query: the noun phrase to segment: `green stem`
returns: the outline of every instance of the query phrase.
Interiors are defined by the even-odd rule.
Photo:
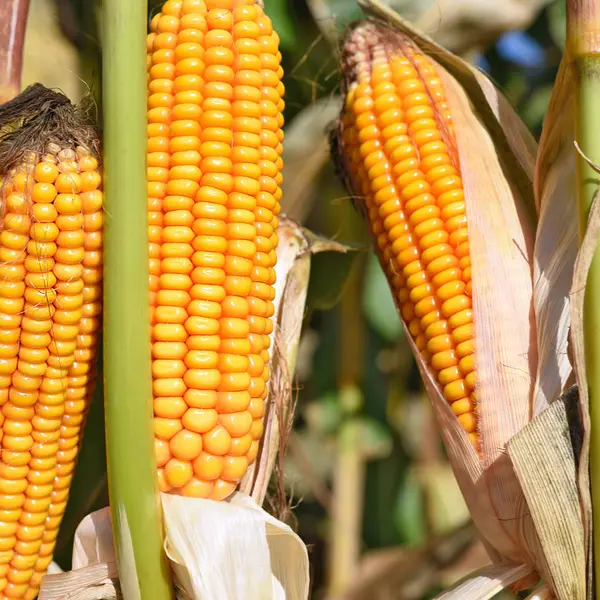
[[[589,390],[591,426],[590,439],[590,471],[592,495],[592,505],[594,528],[595,583],[598,595],[600,591],[600,256],[597,252],[592,262],[586,286],[584,310],[584,323],[586,370]],[[595,164],[600,164],[600,139],[597,134],[600,130],[600,115],[597,109],[600,102],[600,56],[587,55],[576,58],[579,83],[576,93],[576,138],[583,153]],[[577,156],[577,194],[580,240],[585,233],[589,211],[594,197],[600,184],[600,177],[582,156]]]
[[[567,0],[567,36],[566,51],[570,59],[574,60],[576,72],[575,107],[575,138],[587,160],[581,155],[577,155],[576,183],[579,220],[579,236],[581,241],[585,233],[590,209],[600,184],[600,177],[595,169],[590,166],[588,160],[596,165],[600,164],[600,116],[597,110],[600,100],[600,0]],[[584,303],[584,335],[586,372],[589,394],[590,420],[590,473],[592,502],[594,571],[593,575],[596,595],[600,597],[600,255],[597,250],[588,273]]]
[[[104,363],[108,476],[114,536],[122,593],[127,600],[168,600],[174,596],[163,548],[159,498],[153,449],[148,260],[146,166],[146,67],[145,46],[147,15],[147,0],[103,0],[103,87],[106,215],[105,227],[104,314]]]

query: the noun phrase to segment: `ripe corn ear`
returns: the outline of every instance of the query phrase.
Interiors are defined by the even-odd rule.
[[[3,177],[3,213],[0,240],[0,412],[1,433],[0,480],[0,592],[2,599],[35,597],[52,556],[60,522],[65,509],[80,442],[85,415],[93,389],[97,336],[100,328],[102,264],[102,205],[101,176],[94,150],[96,141],[93,132],[80,122],[67,98],[36,85],[0,109],[0,125],[4,126],[28,119],[23,127],[0,138],[0,171]]]
[[[435,373],[444,395],[474,445],[478,445],[475,349],[468,226],[459,160],[454,139],[452,120],[442,85],[432,62],[405,38],[381,26],[364,23],[350,32],[344,46],[343,60],[345,99],[338,130],[334,135],[334,153],[348,187],[364,213],[373,235],[377,252],[392,289],[398,309],[417,347]]]
[[[222,499],[231,494],[256,456],[262,434],[269,375],[269,350],[272,327],[277,237],[282,163],[283,89],[278,36],[258,3],[253,0],[168,0],[152,21],[148,42],[148,184],[150,287],[155,444],[160,490],[194,497]]]

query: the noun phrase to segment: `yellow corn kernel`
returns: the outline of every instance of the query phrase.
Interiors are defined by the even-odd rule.
[[[435,372],[444,396],[471,439],[477,446],[477,426],[475,390],[475,346],[471,291],[471,275],[464,196],[450,113],[433,63],[401,37],[369,23],[351,31],[345,45],[344,66],[347,87],[345,101],[335,142],[344,177],[357,202],[361,203],[373,234],[382,267],[391,285],[399,311],[416,345]]]
[[[148,192],[150,292],[152,336],[155,444],[161,490],[192,496],[223,499],[233,491],[256,456],[253,444],[261,437],[268,378],[269,336],[272,330],[275,270],[282,161],[283,89],[278,37],[256,0],[235,3],[219,0],[168,0],[153,20],[148,38]]]

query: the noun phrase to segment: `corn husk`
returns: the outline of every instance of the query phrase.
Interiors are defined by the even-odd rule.
[[[312,254],[325,251],[345,252],[349,249],[340,244],[314,236],[289,219],[280,218],[275,311],[277,325],[272,337],[274,349],[264,439],[256,461],[243,480],[238,491],[223,502],[161,494],[165,532],[165,549],[173,572],[178,598],[197,600],[303,600],[308,599],[309,585],[308,556],[305,544],[289,526],[264,510],[262,504],[269,490],[271,476],[283,452],[293,416],[292,382],[305,307]],[[76,531],[73,553],[73,571],[43,577],[40,600],[88,600],[120,597],[110,509],[104,508],[85,517]],[[283,512],[286,507],[277,504],[286,501],[276,493],[283,488],[280,481],[270,502]]]
[[[535,142],[520,119],[485,75],[427,38],[376,0],[359,0],[372,19],[405,35],[436,63],[453,119],[466,199],[471,254],[478,383],[477,393],[481,451],[478,456],[442,395],[435,378],[407,334],[431,400],[454,471],[477,528],[496,567],[458,585],[447,598],[478,600],[491,597],[504,587],[530,588],[541,577],[549,588],[539,594],[564,599],[585,599],[585,552],[580,551],[584,533],[575,473],[579,450],[567,444],[571,426],[565,410],[551,410],[574,374],[567,350],[572,309],[570,299],[577,250],[576,215],[571,183],[565,176],[573,164],[572,143],[552,119],[569,119],[567,94],[555,92],[548,116],[534,178]],[[561,493],[538,502],[541,488],[551,468]],[[562,520],[561,531],[550,521]]]

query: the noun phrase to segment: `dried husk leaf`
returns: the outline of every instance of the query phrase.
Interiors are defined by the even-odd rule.
[[[166,531],[165,549],[171,562],[178,597],[193,600],[238,600],[243,597],[248,600],[307,600],[309,587],[308,556],[305,545],[291,529],[267,513],[245,494],[236,492],[225,502],[195,499],[161,493]],[[46,600],[85,600],[120,597],[116,559],[114,551],[111,513],[109,507],[86,516],[76,531],[73,558],[73,570],[65,573],[44,576],[39,598]]]
[[[577,386],[573,387],[534,419],[507,443],[507,450],[524,493],[543,551],[544,562],[542,575],[554,591],[558,600],[586,600],[586,564],[583,528],[577,484],[576,458],[579,454],[582,435],[582,426],[579,418]]]
[[[166,533],[165,548],[175,574],[175,581],[195,600],[240,600],[307,600],[309,589],[308,553],[305,544],[290,528],[267,513],[245,494],[236,491],[226,502],[193,499],[161,493]]]
[[[436,596],[434,600],[489,600],[495,596],[504,589],[526,577],[531,573],[531,568],[527,566],[523,565],[516,566],[512,565],[490,565],[479,570],[473,573],[444,592]]]
[[[578,250],[578,239],[575,196],[575,154],[573,150],[574,130],[573,99],[571,94],[574,82],[568,59],[562,60],[544,123],[536,166],[534,185],[536,202],[540,215],[537,230],[534,263],[534,283],[535,311],[538,328],[538,348],[539,360],[534,393],[533,412],[537,415],[562,393],[572,372],[572,368],[567,351],[570,320],[569,297],[573,274],[573,269]]]
[[[269,385],[268,409],[265,419],[265,432],[257,460],[248,470],[240,484],[239,490],[251,496],[259,505],[263,504],[277,459],[282,459],[288,435],[293,417],[293,380],[310,277],[311,255],[322,252],[346,252],[356,250],[337,242],[316,236],[291,219],[282,217],[278,231],[279,240],[275,305],[274,310],[277,324],[271,336],[271,345],[275,349],[271,366],[272,374]]]
[[[289,418],[292,399],[291,390],[292,386],[291,375],[294,371],[296,354],[299,342],[310,271],[310,259],[305,258],[308,248],[308,244],[299,226],[294,222],[287,219],[282,219],[278,230],[279,244],[277,255],[277,278],[275,286],[274,314],[277,324],[271,335],[271,347],[275,349],[272,359],[271,374],[265,419],[265,432],[257,460],[248,470],[240,485],[240,491],[247,493],[261,506],[264,501],[276,458],[280,450],[280,432]]]

